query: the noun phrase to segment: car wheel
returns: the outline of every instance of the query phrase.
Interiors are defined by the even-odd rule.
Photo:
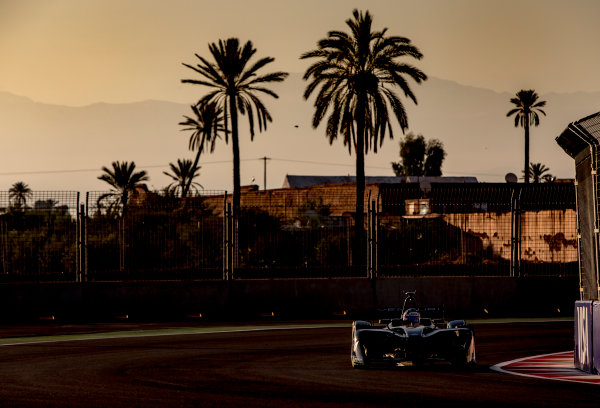
[[[360,369],[364,369],[369,368],[369,360],[367,356],[365,347],[362,344],[358,346],[363,357],[363,364],[356,364],[355,362],[354,355],[354,351],[351,356],[352,360],[352,367],[355,368]]]

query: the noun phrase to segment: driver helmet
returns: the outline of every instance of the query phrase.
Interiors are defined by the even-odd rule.
[[[414,309],[408,309],[405,313],[404,311],[403,319],[405,322],[411,326],[415,326],[419,325],[420,319],[420,315],[418,311]]]

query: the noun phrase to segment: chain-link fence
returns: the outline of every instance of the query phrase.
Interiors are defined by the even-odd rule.
[[[355,206],[355,193],[351,191],[339,191],[333,194],[325,189],[318,188],[310,190],[287,190],[257,191],[246,194],[242,200],[242,211],[237,220],[237,242],[238,256],[234,278],[268,278],[364,276],[364,269],[352,268],[353,219],[350,212]]]
[[[128,197],[125,204],[122,195],[103,192],[89,192],[86,196],[87,219],[86,224],[86,238],[87,280],[165,279],[220,279],[222,275],[223,253],[223,217],[215,214],[215,208],[205,202],[205,197],[223,193],[205,191],[200,195],[189,197],[183,200],[178,198],[145,191],[141,191]]]
[[[200,195],[183,199],[138,188],[126,197],[108,192],[88,192],[81,207],[78,193],[0,192],[0,280],[54,280],[236,279],[374,276],[577,276],[577,222],[574,187],[571,183],[525,184],[433,184],[423,187],[416,183],[368,185],[365,197],[364,243],[359,248],[355,244],[354,212],[356,207],[355,187],[351,184],[263,191],[245,191],[242,196],[242,210],[234,217],[231,211],[231,198],[222,192],[204,192]]]
[[[33,192],[26,188],[0,192],[0,281],[76,281],[79,267],[78,246],[78,214],[79,192]]]
[[[571,183],[536,184],[433,184],[425,191],[404,185],[390,185],[382,189],[382,211],[379,216],[378,250],[379,260],[379,274],[389,276],[527,276],[550,275],[577,276],[576,218],[574,188]]]

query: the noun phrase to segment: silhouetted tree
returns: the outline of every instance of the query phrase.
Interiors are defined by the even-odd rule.
[[[185,198],[190,190],[197,192],[198,188],[204,188],[198,183],[193,181],[199,174],[200,167],[196,167],[192,161],[188,159],[177,159],[177,165],[169,162],[171,173],[167,172],[162,172],[174,181],[168,186],[169,190],[174,192],[175,194],[180,193],[180,197]]]
[[[9,190],[9,197],[12,201],[12,204],[15,209],[23,209],[26,207],[27,199],[32,196],[32,191],[26,183],[22,182],[15,182]]]
[[[541,163],[530,163],[529,170],[529,176],[533,183],[549,182],[553,182],[555,179],[555,177],[548,173],[550,169]],[[527,177],[523,171],[523,178]]]
[[[46,200],[39,200],[34,203],[34,207],[33,208],[37,210],[52,210],[56,208],[57,208],[58,201],[52,199],[48,199]]]
[[[525,142],[525,154],[524,163],[525,183],[529,183],[529,175],[528,171],[529,165],[529,153],[530,125],[532,124],[538,126],[540,121],[538,113],[542,113],[545,117],[546,114],[541,108],[546,105],[546,101],[538,101],[539,98],[537,94],[534,90],[520,90],[513,99],[511,98],[510,102],[517,106],[513,109],[511,109],[507,114],[507,118],[515,114],[515,127],[520,126],[524,128]]]
[[[112,163],[112,170],[105,167],[101,167],[104,173],[97,178],[106,182],[114,189],[110,192],[102,195],[97,199],[97,206],[101,208],[101,201],[107,198],[114,198],[109,204],[109,211],[114,215],[119,213],[114,210],[119,208],[119,204],[122,208],[122,217],[119,221],[119,233],[118,237],[120,250],[119,251],[119,263],[121,272],[126,269],[126,244],[127,240],[126,227],[126,222],[128,206],[129,201],[132,195],[136,193],[136,185],[141,182],[149,179],[145,171],[135,172],[135,162],[121,162],[117,161]]]
[[[364,248],[362,247],[364,231],[364,192],[365,188],[364,157],[371,146],[375,153],[388,131],[391,139],[393,136],[388,108],[394,114],[403,132],[408,126],[406,113],[403,105],[393,88],[398,86],[405,96],[417,102],[404,76],[408,76],[418,83],[426,79],[426,75],[415,67],[398,61],[400,57],[422,58],[421,52],[406,38],[386,35],[387,29],[372,32],[372,17],[368,11],[364,13],[354,9],[353,18],[346,21],[351,34],[339,31],[328,32],[328,37],[318,41],[318,49],[302,54],[301,59],[317,59],[304,73],[304,79],[310,81],[304,93],[305,100],[319,87],[314,105],[313,128],[317,127],[329,112],[326,130],[326,134],[331,144],[340,133],[351,154],[353,146],[356,154],[356,213],[355,260],[362,263]]]
[[[201,154],[209,147],[211,153],[214,151],[217,138],[225,131],[224,122],[223,108],[218,105],[214,102],[210,102],[199,105],[192,105],[192,110],[194,113],[194,118],[185,116],[186,121],[178,123],[186,128],[181,130],[191,130],[192,134],[189,141],[189,149],[193,151],[196,150],[196,156],[192,167],[199,169],[198,164]],[[192,179],[190,178],[185,186],[183,186],[181,196],[186,197],[192,185]]]
[[[233,156],[233,173],[234,183],[233,200],[234,214],[239,213],[240,201],[240,160],[238,128],[238,113],[242,115],[248,114],[249,126],[252,141],[254,137],[254,122],[258,119],[259,132],[267,128],[267,122],[272,121],[271,115],[256,94],[265,94],[278,98],[277,94],[263,86],[268,82],[282,82],[288,74],[284,72],[276,72],[263,75],[256,74],[260,69],[275,60],[271,57],[262,58],[250,65],[250,60],[257,51],[250,40],[242,47],[237,38],[230,38],[225,41],[221,40],[217,43],[209,43],[209,50],[214,60],[214,64],[196,53],[200,63],[195,66],[182,64],[201,75],[201,80],[185,79],[181,82],[206,86],[212,89],[209,93],[199,100],[198,105],[215,102],[229,114],[225,116],[225,130],[231,121],[231,133]],[[228,131],[225,135],[226,143],[228,140]]]
[[[441,176],[442,172],[441,168],[446,155],[442,142],[436,139],[430,139],[427,143],[422,135],[415,136],[413,133],[408,133],[404,139],[400,141],[400,152],[401,162],[392,162],[392,168],[396,176]]]
[[[121,162],[117,161],[112,163],[112,169],[108,169],[107,167],[101,167],[104,173],[97,178],[104,181],[110,185],[113,189],[111,192],[102,195],[97,199],[99,207],[101,201],[109,197],[114,197],[118,199],[112,203],[120,204],[123,206],[123,210],[125,213],[130,196],[135,190],[136,184],[149,179],[145,170],[137,172],[135,170],[135,162]]]

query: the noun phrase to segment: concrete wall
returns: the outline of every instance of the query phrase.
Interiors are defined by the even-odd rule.
[[[573,305],[578,295],[578,280],[573,278],[534,278],[530,279],[433,277],[429,278],[389,278],[372,281],[363,278],[333,279],[206,281],[128,282],[51,283],[29,284],[0,284],[0,321],[26,321],[52,316],[59,320],[104,320],[126,315],[131,319],[183,319],[187,316],[202,314],[204,318],[227,319],[245,318],[252,319],[271,313],[280,318],[307,318],[328,319],[334,317],[371,317],[377,308],[401,307],[401,292],[407,290],[416,290],[419,303],[424,306],[444,305],[447,317],[479,317],[573,315]]]

